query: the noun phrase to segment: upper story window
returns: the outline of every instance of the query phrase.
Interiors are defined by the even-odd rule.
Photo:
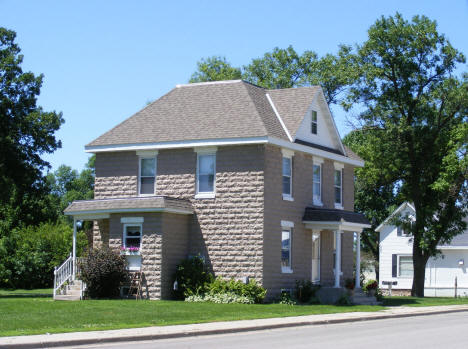
[[[334,164],[334,196],[335,208],[339,209],[343,209],[343,172],[344,164],[336,162]]]
[[[156,173],[156,152],[142,152],[136,154],[139,155],[139,183],[138,183],[140,195],[155,195]]]
[[[313,204],[315,205],[322,206],[322,189],[321,185],[322,171],[322,167],[323,159],[314,156],[313,161]]]
[[[317,111],[312,111],[311,114],[311,133],[313,134],[317,134],[318,125],[317,118]]]
[[[216,149],[198,149],[197,152],[197,163],[196,194],[196,198],[215,198],[216,167]]]
[[[283,199],[293,201],[292,194],[292,158],[294,154],[293,152],[285,149],[282,150],[283,155],[282,160],[282,189]]]

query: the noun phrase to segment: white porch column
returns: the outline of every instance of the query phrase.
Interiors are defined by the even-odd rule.
[[[341,267],[341,236],[342,232],[342,230],[335,231],[336,242],[335,259],[335,282],[334,287],[339,289],[340,285]]]
[[[356,232],[357,235],[356,240],[356,267],[355,274],[356,272],[355,279],[355,287],[356,289],[361,288],[360,281],[360,244],[361,232]]]
[[[72,279],[75,280],[76,268],[76,238],[77,230],[76,223],[77,223],[75,218],[74,217],[73,224],[73,243],[72,252],[73,264]]]

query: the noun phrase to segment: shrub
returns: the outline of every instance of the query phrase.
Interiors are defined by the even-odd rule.
[[[282,291],[280,295],[279,304],[290,305],[295,305],[297,304],[295,300],[292,299],[290,292],[286,291]]]
[[[194,295],[201,295],[205,293],[206,288],[206,284],[210,283],[213,279],[213,277],[206,267],[204,260],[201,256],[194,256],[186,259],[180,263],[177,267],[175,275],[175,280],[177,283],[177,287],[174,291],[175,297],[178,299],[184,299],[187,297]]]
[[[188,302],[209,302],[223,304],[233,303],[250,304],[254,303],[252,299],[248,297],[238,295],[232,292],[228,292],[224,293],[220,293],[210,294],[210,293],[203,295],[196,295],[190,296],[185,299]]]
[[[308,303],[312,301],[310,300],[312,300],[316,301],[315,296],[316,293],[319,288],[320,287],[315,285],[309,280],[296,280],[296,285],[294,291],[294,297],[301,303]]]
[[[122,282],[128,281],[128,275],[126,258],[117,251],[113,251],[106,247],[102,247],[104,248],[91,250],[84,259],[81,265],[81,278],[87,285],[86,295],[92,298],[114,298],[119,296],[119,288]]]
[[[347,278],[344,283],[345,288],[349,290],[354,290],[355,286],[355,280],[350,278]]]
[[[72,249],[72,243],[73,229],[65,222],[59,222],[55,223],[44,223],[37,226],[32,226],[15,229],[11,231],[9,235],[0,239],[0,287],[33,289],[31,288],[45,288],[52,287],[54,274],[53,273],[54,267],[59,265],[65,261]],[[85,248],[87,244],[86,234],[82,231],[77,232],[77,254],[79,255]]]
[[[350,295],[344,294],[337,300],[336,305],[341,306],[348,306],[352,305],[352,303],[349,296]]]
[[[206,285],[206,292],[211,295],[222,294],[228,294],[232,293],[238,296],[245,297],[252,301],[250,303],[262,303],[266,295],[266,290],[262,286],[258,285],[254,279],[250,279],[248,283],[246,284],[241,281],[232,279],[228,280],[225,280],[219,277],[213,281]]]
[[[367,292],[369,292],[369,290],[376,290],[378,288],[378,284],[376,280],[370,280],[363,286],[363,290]]]

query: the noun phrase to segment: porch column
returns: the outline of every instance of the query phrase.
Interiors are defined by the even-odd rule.
[[[77,230],[76,223],[77,223],[75,218],[74,217],[73,224],[73,238],[72,253],[73,263],[72,268],[73,266],[72,275],[72,279],[75,280],[76,266],[76,238]]]
[[[355,284],[355,288],[361,288],[360,281],[360,244],[361,232],[356,232],[357,235],[356,240],[356,257]]]
[[[335,231],[336,242],[335,259],[335,282],[334,287],[339,289],[340,285],[341,267],[341,236],[342,232],[342,230]]]

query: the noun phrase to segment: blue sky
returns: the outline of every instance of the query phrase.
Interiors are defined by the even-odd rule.
[[[439,32],[445,33],[455,47],[468,55],[468,0],[434,1],[364,1],[272,1],[111,1],[36,1],[0,0],[0,25],[17,32],[17,41],[24,55],[23,70],[46,75],[38,102],[46,110],[62,111],[66,122],[57,134],[64,146],[53,154],[45,156],[55,170],[62,163],[81,170],[89,155],[84,152],[84,145],[145,106],[148,101],[156,99],[180,83],[185,83],[196,68],[196,63],[200,58],[215,55],[225,56],[233,65],[240,66],[276,47],[284,48],[291,44],[297,51],[312,50],[321,55],[335,51],[340,43],[349,44],[364,42],[368,28],[380,15],[392,15],[398,10],[407,18],[420,13],[438,21]],[[334,113],[341,136],[348,132],[344,112],[335,107]]]

